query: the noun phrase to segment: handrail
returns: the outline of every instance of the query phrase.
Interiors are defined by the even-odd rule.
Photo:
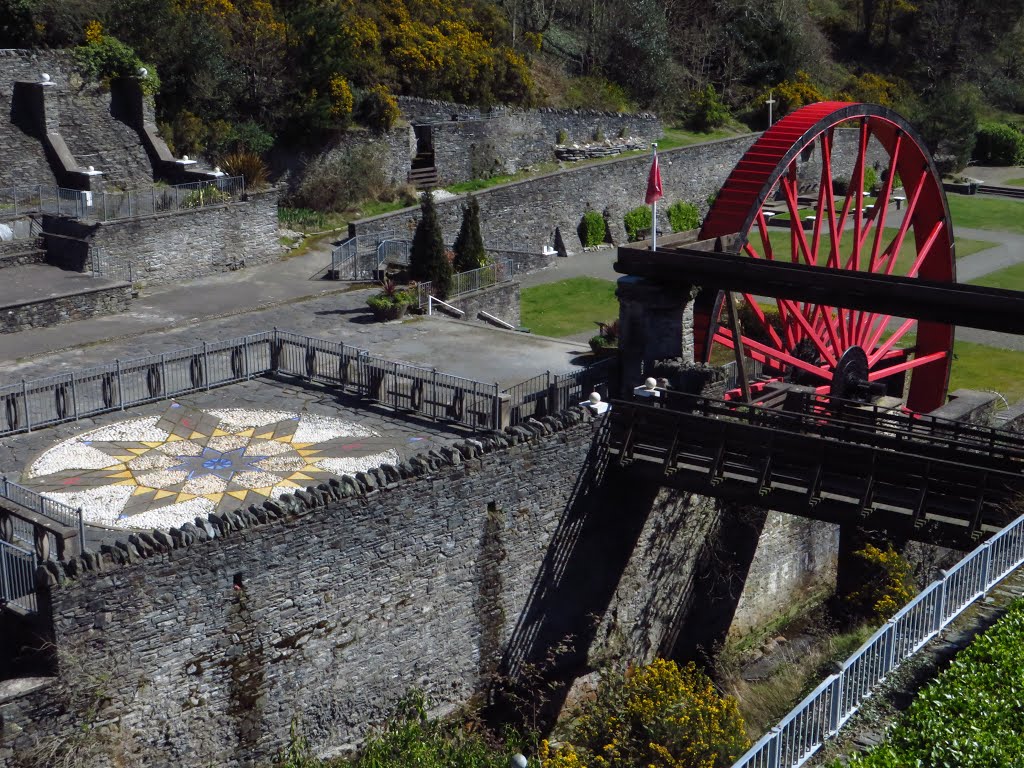
[[[989,590],[1024,563],[1024,516],[1021,516],[980,545],[940,578],[932,583],[882,627],[843,664],[839,673],[830,676],[733,764],[733,768],[796,768],[802,765],[857,712],[860,703],[906,659],[914,654],[972,604],[987,594]]]
[[[38,611],[36,595],[36,570],[39,563],[35,553],[0,539],[0,606],[13,606],[31,613]]]
[[[510,330],[515,330],[515,326],[485,311],[479,310],[478,315],[489,321],[499,325],[504,328]]]
[[[5,475],[0,478],[0,497],[27,509],[40,516],[65,528],[74,528],[79,536],[80,547],[84,550],[85,542],[85,534],[83,512],[81,507],[75,508],[44,496],[23,486],[11,481]]]
[[[436,303],[441,305],[445,308],[459,315],[460,317],[465,316],[466,313],[462,310],[438,298],[428,294],[428,315],[432,315],[433,311],[433,304]]]

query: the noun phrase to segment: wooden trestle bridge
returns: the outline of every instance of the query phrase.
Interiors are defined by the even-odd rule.
[[[880,527],[897,536],[964,549],[999,530],[1022,512],[1014,509],[1014,497],[1024,490],[1024,436],[995,428],[939,419],[932,419],[802,392],[791,393],[780,409],[745,405],[661,390],[658,398],[643,401],[612,400],[608,428],[608,449],[614,461],[666,486],[829,521]]]

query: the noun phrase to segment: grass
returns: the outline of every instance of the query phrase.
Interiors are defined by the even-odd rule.
[[[765,679],[747,682],[740,677],[738,668],[723,670],[721,675],[728,693],[737,697],[749,738],[754,741],[770,729],[796,704],[828,675],[832,664],[846,659],[871,635],[874,627],[863,625],[847,632],[835,633],[809,627],[809,631],[815,636],[811,647],[799,653],[784,651],[789,657]],[[813,622],[818,611],[804,618],[800,623]]]
[[[956,226],[1024,234],[1024,201],[976,195],[962,195],[953,194],[946,196],[953,221]]]
[[[1010,186],[1024,186],[1024,178],[1011,178],[1013,179],[1008,179],[1003,182],[1003,185]]]
[[[948,391],[952,392],[960,388],[995,391],[1000,394],[1011,404],[1024,399],[1024,381],[1020,374],[1024,367],[1024,352],[1010,350],[957,340],[954,344],[954,358]]]
[[[969,282],[974,285],[1020,291],[1024,289],[1024,264],[1017,264],[1006,268],[983,276]]]
[[[901,247],[893,274],[904,276],[912,264],[916,249],[912,235],[908,235]],[[956,255],[958,259],[979,251],[996,246],[996,243],[959,237],[956,241]],[[774,252],[788,254],[790,247],[790,230],[770,228],[769,237]],[[872,230],[862,252],[861,270],[866,270],[874,235]],[[846,232],[842,246],[842,259],[848,259],[852,251],[852,232]],[[883,234],[884,242],[891,242],[897,234],[896,228],[886,228]],[[759,238],[754,234],[751,241],[760,246]],[[806,231],[808,242],[810,242],[813,231]],[[824,235],[821,243],[827,242]]]
[[[597,334],[597,322],[604,322],[617,318],[619,310],[618,301],[615,295],[616,284],[610,281],[589,277],[577,277],[524,289],[521,296],[521,323],[534,333],[542,336],[563,337],[591,330]]]

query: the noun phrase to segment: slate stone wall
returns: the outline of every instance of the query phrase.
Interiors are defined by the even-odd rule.
[[[11,333],[41,327],[46,327],[102,315],[116,314],[127,310],[132,299],[132,286],[125,284],[112,286],[108,284],[86,292],[21,302],[0,307],[0,333]]]
[[[517,281],[497,285],[449,300],[448,303],[462,310],[466,313],[462,320],[491,324],[487,321],[477,316],[482,310],[514,326],[520,326],[520,285]]]
[[[101,248],[110,262],[132,262],[136,282],[144,285],[175,282],[274,261],[284,252],[277,239],[277,193],[272,191],[248,195],[244,201],[133,219],[91,224],[48,217],[44,218],[44,231],[64,237],[47,237],[48,261],[83,268],[82,242],[90,249]]]
[[[50,74],[54,86],[46,89],[47,109],[57,112],[57,127],[75,160],[81,167],[94,166],[104,174],[102,180],[109,187],[129,187],[151,183],[153,178],[151,163],[135,130],[111,115],[111,92],[94,83],[87,83],[76,73],[70,53],[65,51],[0,50],[0,103],[3,107],[3,116],[0,120],[0,187],[58,183],[57,177],[47,160],[44,149],[38,138],[26,131],[30,116],[12,110],[15,81],[38,82],[42,73]]]
[[[678,643],[681,627],[708,622],[691,609],[706,587],[703,575],[723,526],[711,500],[637,484],[589,454],[596,424],[584,409],[573,410],[375,470],[163,533],[137,534],[42,572],[44,606],[50,606],[62,681],[4,698],[0,756],[15,758],[56,739],[88,733],[97,756],[76,763],[88,768],[115,754],[124,766],[246,765],[269,760],[287,742],[290,724],[296,717],[315,752],[325,756],[353,743],[411,687],[423,688],[441,707],[455,707],[486,686],[494,671],[514,675],[545,656],[552,644],[571,637],[566,663],[579,673],[601,660],[650,657]]]
[[[579,253],[583,250],[575,230],[587,210],[605,211],[614,243],[626,243],[623,217],[628,210],[642,204],[651,159],[646,156],[637,156],[572,168],[475,192],[481,211],[481,225],[484,241],[495,248],[538,250],[555,245],[555,229],[559,228],[569,251]],[[670,150],[659,155],[666,204],[659,208],[659,221],[664,231],[671,231],[664,210],[668,203],[680,199],[693,203],[705,214],[708,196],[717,191],[736,163],[755,138],[751,135]],[[419,206],[355,222],[350,225],[350,234],[370,235],[393,231],[411,233],[415,228]],[[447,242],[453,239],[459,230],[464,196],[438,202],[437,209]]]

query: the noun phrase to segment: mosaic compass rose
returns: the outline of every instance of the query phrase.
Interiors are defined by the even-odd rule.
[[[55,445],[31,463],[24,473],[23,483],[46,496],[83,510],[88,523],[128,528],[167,528],[210,513],[251,505],[341,474],[361,471],[400,460],[393,440],[385,440],[371,429],[340,418],[275,411],[235,409],[199,410],[173,402],[161,416],[131,419],[95,429]]]

